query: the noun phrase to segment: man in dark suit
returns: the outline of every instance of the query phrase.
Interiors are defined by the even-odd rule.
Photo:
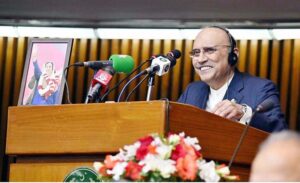
[[[251,126],[255,127],[268,132],[279,131],[287,128],[283,114],[280,108],[279,95],[275,85],[269,80],[263,79],[239,72],[236,66],[238,59],[238,50],[236,46],[236,42],[230,33],[224,28],[216,26],[204,28],[197,36],[194,42],[193,49],[190,54],[195,71],[200,76],[201,81],[191,83],[180,97],[178,102],[190,104],[206,110],[220,116],[243,123],[251,122]],[[256,114],[252,117],[255,108],[267,99],[272,100],[274,107],[268,111]]]

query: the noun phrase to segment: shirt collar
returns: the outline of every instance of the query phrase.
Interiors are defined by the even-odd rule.
[[[223,93],[227,93],[226,92],[233,78],[235,73],[233,73],[231,77],[229,79],[223,86],[216,90],[210,87],[210,91],[212,95],[219,95]]]

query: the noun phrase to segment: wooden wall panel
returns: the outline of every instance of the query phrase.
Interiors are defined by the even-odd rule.
[[[280,47],[280,42],[277,40],[273,40],[272,43],[271,65],[271,69],[270,67],[271,76],[270,78],[276,85],[278,82],[279,75],[278,77],[279,69],[279,63]]]
[[[154,39],[156,40],[153,40],[153,54],[151,55],[155,55],[154,56],[158,54],[158,53],[162,53],[161,48],[162,50],[162,41],[158,39]],[[155,78],[155,81],[153,89],[152,97],[153,99],[157,99],[159,98],[158,94],[160,91],[160,86],[159,88],[160,83],[159,82],[159,78]],[[147,83],[148,79],[147,81],[147,78],[145,82]]]
[[[189,53],[193,48],[193,41],[191,40],[186,40],[185,43],[183,53],[183,57],[184,57],[182,61],[181,67],[183,67],[183,74],[182,72],[183,78],[183,85],[181,90],[183,91],[188,85],[192,80],[194,78],[191,78],[192,68],[193,70],[192,59],[190,57]]]
[[[239,54],[238,67],[241,72],[245,72],[246,71],[247,55],[247,47],[248,41],[246,40],[242,40],[240,41],[239,42]]]
[[[7,114],[7,107],[10,105],[12,105],[11,101],[13,96],[11,90],[13,86],[14,71],[16,52],[15,53],[16,49],[17,39],[15,38],[8,38],[7,41],[7,47],[5,50],[5,55],[3,67],[3,84],[2,91],[3,89],[2,96],[2,102],[1,104],[2,106],[1,117],[3,121],[6,118]]]
[[[150,54],[150,48],[151,40],[147,39],[146,40],[142,40],[141,57],[140,61],[141,60],[140,64],[141,63],[144,61],[145,61],[151,57]],[[146,100],[147,90],[147,81],[146,81],[142,83],[138,90],[138,96],[137,100]],[[136,81],[140,81],[140,79],[139,79]],[[153,99],[152,97],[151,99]]]
[[[104,40],[99,40],[100,42],[100,47],[98,49],[98,53],[100,56],[99,60],[107,60],[109,58],[110,50],[111,50],[110,47],[111,41],[106,39],[102,39]],[[111,99],[107,97],[107,100],[111,100]]]
[[[192,48],[193,40],[124,40],[74,39],[70,62],[70,64],[78,61],[97,60],[107,60],[111,54],[128,54],[134,56],[135,67],[151,57],[151,55],[164,54],[173,49],[183,50],[182,56],[177,62],[176,66],[167,74],[161,77],[156,76],[155,81],[155,85],[152,91],[152,99],[158,99],[163,97],[167,97],[175,102],[190,82],[200,79],[194,72],[192,63],[188,53]],[[297,98],[298,87],[295,79],[291,85],[290,78],[297,78],[298,58],[298,41],[287,40],[283,41],[269,40],[239,40],[238,45],[240,52],[238,66],[239,69],[264,78],[268,78],[278,84],[283,111],[288,113],[287,109],[291,109],[299,101],[288,102],[295,97]],[[13,97],[8,100],[12,101],[12,105],[16,105],[18,96],[25,55],[27,46],[27,38],[0,38],[0,49],[5,50],[1,56],[1,62],[5,62],[3,58],[13,54],[12,63],[15,62],[16,67],[12,70],[12,66],[6,63],[0,64],[1,78],[2,96],[1,101],[8,95],[3,88],[7,87],[7,83],[13,79],[14,85],[8,84],[12,91]],[[82,68],[70,68],[68,75],[68,82],[70,90],[70,95],[73,103],[83,103],[93,75],[92,69]],[[145,100],[147,92],[147,81],[144,81],[135,94],[133,94],[130,100]],[[118,87],[118,88],[108,95],[108,100],[116,100],[119,93],[125,82]],[[111,87],[126,76],[124,75],[116,74],[110,84]],[[124,94],[122,100],[124,100],[127,95],[142,78],[132,83]],[[294,110],[291,114],[287,114],[293,121],[298,120],[298,111]],[[149,64],[144,66],[141,70],[146,68]],[[1,107],[6,105],[4,101]],[[12,71],[7,73],[7,69]],[[291,86],[294,88],[290,91]],[[5,77],[10,79],[4,79]]]
[[[98,55],[98,49],[99,51],[98,44],[98,39],[91,39],[90,42],[89,46],[89,50],[88,59],[86,60],[93,61],[99,60]],[[92,69],[88,69],[88,76],[87,81],[91,81],[92,80],[94,75],[94,71]],[[86,88],[88,89],[90,87],[90,83],[86,82]]]
[[[161,92],[160,98],[168,98],[170,94],[171,90],[170,91],[169,85],[172,85],[168,82],[170,82],[170,74],[168,74],[170,73],[166,74],[162,76],[161,75],[162,81],[161,88],[160,92]],[[168,53],[171,49],[171,45],[172,41],[170,40],[164,40],[163,49],[163,54],[164,54]]]
[[[112,54],[116,54],[120,53],[120,45],[119,45],[121,40],[114,39],[114,41],[113,39],[111,45],[110,49],[107,49],[111,52],[109,54],[112,55]],[[111,92],[109,96],[108,94],[108,100],[112,101],[113,100],[118,97],[119,91],[120,93],[121,88],[117,88],[117,89]],[[111,83],[112,84],[116,84],[119,80],[119,75],[117,74],[112,78]],[[105,60],[107,60],[109,57],[109,55],[108,56]]]
[[[77,69],[76,67],[76,75],[75,77],[78,82],[74,82],[76,83],[75,88],[76,97],[75,102],[77,103],[83,103],[86,96],[86,90],[88,90],[84,87],[84,83],[88,80],[87,79],[85,76],[85,72],[89,69],[87,68],[78,67]],[[76,62],[80,61],[80,62],[88,60],[87,59],[87,54],[88,40],[86,39],[81,39],[79,45],[78,59]]]
[[[133,56],[135,64],[135,68],[140,64],[148,59],[153,55],[168,53],[170,50],[177,49],[182,51],[182,57],[178,60],[174,68],[167,74],[161,77],[156,76],[155,81],[155,85],[152,91],[152,101],[164,97],[166,97],[175,102],[189,83],[200,79],[194,72],[189,52],[192,48],[193,40],[141,40],[137,39],[133,40],[87,39],[74,39],[70,61],[70,64],[80,61],[95,60],[108,60],[111,54],[128,54]],[[278,87],[280,94],[282,109],[285,113],[290,129],[299,131],[300,116],[299,111],[300,103],[300,40],[238,40],[238,45],[240,52],[238,66],[239,69],[264,78],[271,79]],[[28,38],[12,38],[0,37],[0,86],[1,132],[0,161],[2,164],[4,149],[6,126],[7,107],[13,105],[17,105],[21,80],[24,64]],[[70,90],[70,98],[73,103],[83,103],[93,74],[93,70],[86,68],[70,68],[67,79]],[[147,79],[136,91],[130,98],[131,101],[138,101],[146,99],[147,89]],[[116,100],[121,88],[123,84],[107,96],[109,100]],[[110,84],[111,88],[115,84],[126,75],[116,74]],[[135,81],[128,87],[128,91],[124,93],[122,100],[124,100],[129,91],[131,91],[142,78]],[[140,70],[144,69],[150,65],[146,64]],[[64,103],[67,103],[65,97]]]
[[[282,67],[281,74],[280,93],[281,104],[283,112],[285,113],[287,112],[288,100],[289,82],[290,68],[291,62],[290,64],[291,58],[291,53],[292,49],[291,47],[292,41],[290,40],[286,40],[284,41],[283,56],[281,64],[282,64],[281,69]]]
[[[121,48],[119,49],[121,49],[120,53],[125,55],[129,55],[131,47],[131,41],[127,39],[123,39],[125,40],[122,40],[121,44]],[[120,80],[124,79],[127,75],[124,73],[115,73],[119,75],[119,80]],[[125,101],[125,99],[128,94],[129,88],[127,87],[123,94],[123,98]],[[126,82],[127,81],[125,81],[121,83],[119,87],[120,88],[119,93],[120,93],[122,88],[125,86]]]
[[[74,103],[75,99],[74,101],[76,95],[75,94],[74,86],[75,84],[75,72],[77,68],[72,67],[72,68],[69,69],[67,75],[67,82],[69,90],[69,96],[71,101],[70,102]],[[73,64],[78,61],[77,58],[78,58],[77,55],[78,49],[79,39],[74,39],[73,41],[72,50],[70,58],[70,64]],[[65,97],[67,95],[66,93]],[[67,101],[66,98],[65,101]]]
[[[251,40],[250,43],[250,50],[249,65],[249,73],[253,75],[256,75],[257,71],[257,58],[258,44],[258,40]]]
[[[181,84],[180,79],[181,75],[180,68],[181,64],[183,61],[182,57],[178,58],[176,64],[170,71],[171,75],[172,73],[171,79],[169,83],[171,85],[170,89],[171,87],[170,95],[169,99],[173,101],[177,101],[178,97],[179,99],[180,92],[179,94],[180,82]],[[174,45],[175,49],[182,50],[182,40],[175,40],[175,44]]]
[[[0,163],[1,169],[0,176],[4,176],[6,175],[2,175],[2,169],[6,168],[1,166],[3,166],[3,162],[5,162],[4,155],[4,149],[6,141],[6,129],[7,125],[6,121],[7,117],[7,112],[8,106],[12,105],[13,97],[14,96],[12,92],[13,87],[14,83],[13,84],[14,72],[14,67],[16,55],[16,49],[17,39],[15,38],[7,38],[7,41],[5,50],[1,53],[5,55],[3,62],[3,73],[1,73],[3,79],[1,97],[2,98],[1,103],[1,133],[0,135],[1,139],[0,156],[1,160],[0,161],[1,165]]]
[[[290,127],[292,129],[296,129],[297,127],[297,116],[299,120],[299,118],[300,96],[300,71],[300,39],[294,41],[293,59],[292,63],[291,82],[291,89],[289,94],[286,95],[288,95],[291,102],[289,107],[290,109],[290,119],[289,117]],[[298,124],[299,126],[299,122],[298,120]]]
[[[8,38],[0,37],[0,95],[1,97],[3,93],[3,83],[4,71],[6,51],[7,45],[6,47],[7,39]],[[1,98],[0,96],[0,103],[2,104],[2,96]],[[3,107],[1,106],[3,105],[0,105],[0,109]],[[0,113],[2,111],[1,109]]]
[[[140,41],[139,39],[136,39],[132,40],[131,52],[130,55],[133,57],[134,61],[134,69],[138,67],[142,62],[140,59]],[[129,87],[129,92],[133,91],[133,90],[138,83],[138,81],[136,80],[134,81],[133,81]],[[133,92],[135,93],[132,93],[130,99],[129,97],[129,101],[136,99],[138,95],[138,89],[137,89]],[[136,72],[129,78],[132,78]],[[129,81],[129,80],[130,79],[126,80]]]
[[[1,113],[0,122],[0,144],[0,182],[3,175],[3,171],[4,165],[3,167],[4,155],[4,150],[5,144],[4,146],[5,140],[3,139],[5,132],[6,134],[6,119],[4,118],[2,118],[2,113],[8,109],[2,105],[3,97],[3,80],[4,74],[5,58],[6,46],[7,38],[1,37],[0,38],[0,115]]]
[[[261,45],[261,53],[259,67],[259,76],[263,78],[267,78],[268,68],[269,70],[268,66],[269,68],[268,61],[268,57],[269,41],[267,40],[262,40]]]
[[[9,105],[13,95],[10,94],[12,94],[11,91],[13,83],[14,73],[15,60],[16,52],[15,53],[16,49],[17,39],[15,38],[8,38],[7,42],[7,46],[5,55],[6,55],[4,62],[5,62],[3,66],[4,66],[3,79],[3,89],[2,102],[2,106],[5,108]],[[6,116],[6,112],[8,111],[2,111],[2,117]]]
[[[22,37],[17,40],[17,45],[15,71],[14,86],[13,95],[13,105],[17,105],[18,101],[19,94],[21,85],[23,71],[24,61],[25,63],[26,49],[24,48],[27,48],[27,39],[26,39],[23,37]]]

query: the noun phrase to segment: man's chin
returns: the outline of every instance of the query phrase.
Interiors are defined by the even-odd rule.
[[[200,76],[201,81],[205,82],[205,83],[209,84],[212,80],[211,78],[203,77]]]
[[[202,81],[206,82],[206,83],[212,80],[213,78],[213,77],[212,73],[206,73],[204,74],[200,73],[199,75]]]

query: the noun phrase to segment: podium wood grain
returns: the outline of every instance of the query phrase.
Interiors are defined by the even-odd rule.
[[[89,162],[84,162],[80,163],[25,163],[11,164],[10,168],[10,172],[9,181],[12,182],[37,182],[35,181],[42,182],[63,182],[64,178],[75,169],[81,167],[86,167],[93,168],[93,163]]]
[[[170,131],[177,133],[183,131],[190,136],[197,137],[199,141],[199,143],[202,147],[202,151],[205,157],[212,159],[223,161],[227,161],[230,160],[236,146],[245,127],[245,125],[221,117],[200,109],[189,105],[171,103],[170,109]],[[245,137],[240,149],[234,162],[238,163],[247,164],[251,164],[257,151],[259,145],[268,135],[268,133],[252,127],[249,127],[247,134]]]
[[[133,103],[128,103],[89,104],[85,105],[80,104],[52,106],[28,106],[10,107],[8,113],[7,143],[6,150],[6,154],[11,154],[15,155],[22,154],[55,154],[78,153],[96,153],[115,152],[124,145],[133,143],[138,139],[148,134],[156,132],[162,134],[164,133],[165,110],[164,103],[160,102],[151,102],[147,103],[141,102]]]
[[[139,102],[96,104],[83,104],[48,106],[28,106],[10,107],[8,113],[8,122],[6,154],[12,157],[16,157],[14,162],[9,165],[11,169],[10,174],[11,180],[32,181],[62,181],[55,177],[62,176],[56,171],[61,167],[65,167],[60,171],[64,172],[72,165],[64,163],[79,163],[88,161],[92,162],[102,154],[110,152],[116,152],[126,144],[131,144],[140,138],[150,133],[155,133],[163,134],[169,132],[177,133],[184,132],[190,136],[198,138],[205,159],[211,159],[216,160],[220,163],[224,162],[228,164],[245,126],[237,122],[228,120],[192,106],[173,102],[159,101],[152,101],[150,102]],[[258,146],[268,135],[268,133],[250,127],[240,150],[232,167],[232,172],[241,176],[243,181],[248,180],[251,163],[256,153]],[[43,173],[45,177],[37,177],[34,172],[41,172],[40,167],[44,169]],[[24,175],[31,169],[33,175]],[[13,177],[22,177],[17,179]]]

